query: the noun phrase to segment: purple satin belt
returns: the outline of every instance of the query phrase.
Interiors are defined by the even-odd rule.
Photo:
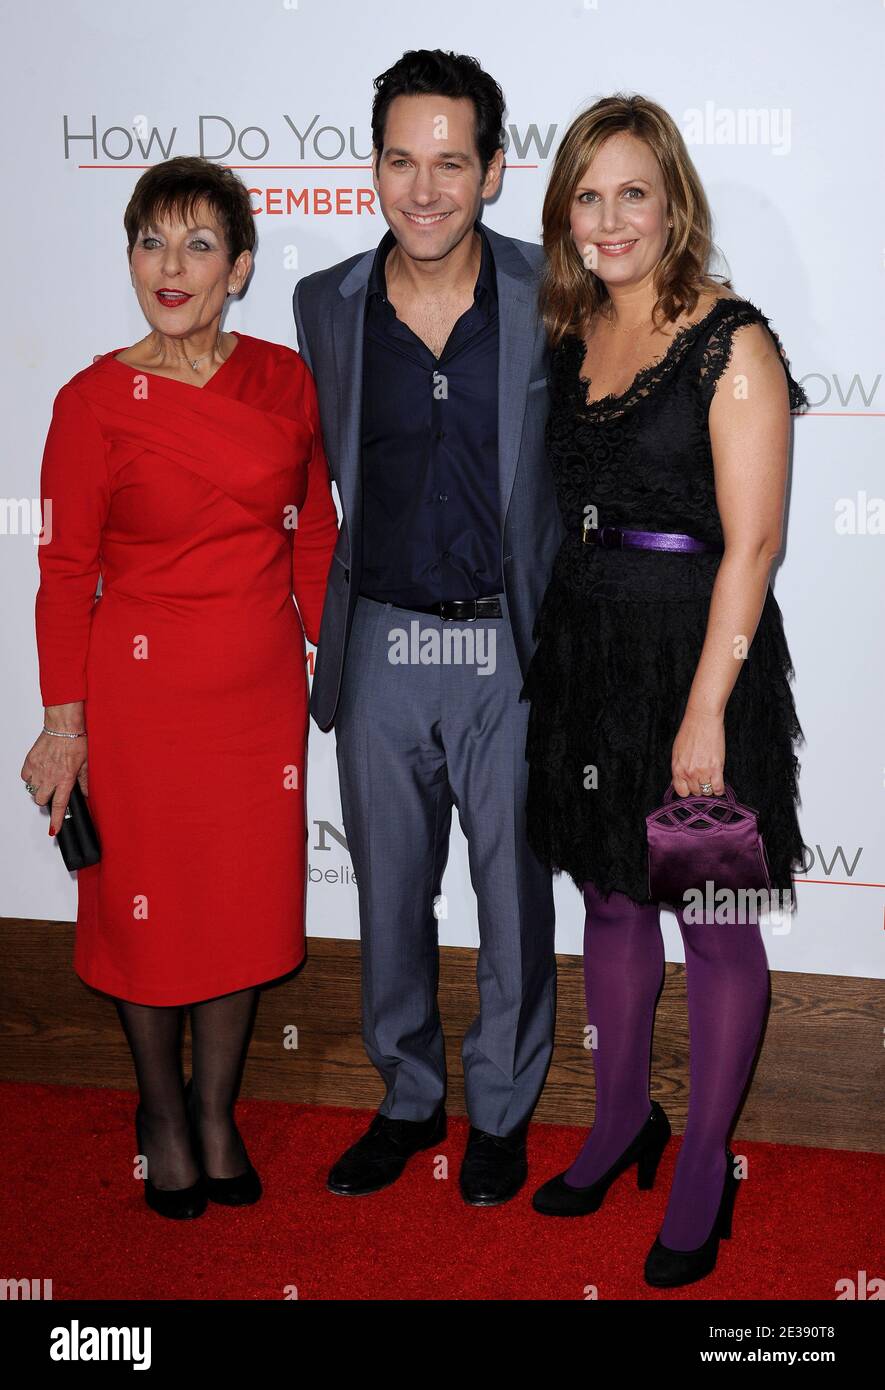
[[[620,528],[616,526],[590,527],[585,525],[582,535],[584,542],[598,545],[605,549],[635,548],[688,553],[722,553],[722,547],[716,546],[682,533],[658,532]]]

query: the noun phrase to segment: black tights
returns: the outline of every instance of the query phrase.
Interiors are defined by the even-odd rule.
[[[157,1187],[171,1189],[190,1186],[197,1180],[198,1168],[190,1143],[185,1108],[181,1052],[183,1018],[186,1007],[191,1010],[193,1084],[199,1132],[208,1175],[219,1178],[234,1177],[246,1170],[247,1154],[233,1115],[260,991],[255,987],[187,1006],[148,1006],[117,999],[115,1004],[132,1053],[142,1108],[142,1131],[150,1178]]]

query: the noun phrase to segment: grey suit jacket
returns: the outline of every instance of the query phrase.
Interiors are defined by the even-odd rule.
[[[484,228],[490,240],[496,271],[499,309],[498,434],[502,568],[509,619],[524,676],[534,647],[532,628],[564,531],[545,454],[544,432],[549,406],[547,380],[549,350],[537,307],[537,292],[544,261],[543,248]],[[349,635],[361,578],[361,412],[364,316],[367,286],[375,249],[300,279],[292,297],[300,351],[313,373],[317,387],[324,444],[331,474],[337,486],[343,514],[339,538],[330,568],[309,706],[316,722],[324,731],[334,724]]]

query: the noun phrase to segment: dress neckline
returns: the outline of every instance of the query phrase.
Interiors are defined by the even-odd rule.
[[[125,347],[115,348],[105,355],[105,360],[109,361],[115,366],[123,369],[130,373],[149,376],[155,379],[184,387],[189,390],[206,390],[225,369],[233,358],[237,357],[243,351],[247,336],[239,333],[235,330],[231,330],[237,341],[237,345],[206,382],[201,385],[183,380],[165,376],[159,373],[152,372],[129,363],[119,361],[116,356],[117,352],[126,351]]]
[[[733,298],[723,295],[717,297],[706,314],[694,322],[676,330],[666,350],[639,370],[623,392],[609,393],[588,402],[586,396],[587,387],[592,384],[592,380],[583,378],[580,373],[587,349],[584,339],[577,332],[565,335],[573,340],[579,351],[576,367],[576,375],[579,398],[585,410],[592,411],[601,406],[618,405],[626,401],[637,388],[645,385],[646,378],[668,363],[671,356],[686,337],[706,325],[723,303],[738,306],[746,306],[749,302],[739,297]]]

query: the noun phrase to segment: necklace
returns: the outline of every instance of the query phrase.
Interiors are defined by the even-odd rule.
[[[219,346],[221,336],[220,331],[213,349],[193,359],[188,359],[193,370],[197,370],[198,363],[206,357],[211,355],[214,350]]]
[[[639,329],[646,326],[649,320],[641,319],[635,323],[626,327],[615,323],[611,317],[609,311],[601,309],[599,315],[601,322],[607,325],[608,329],[613,332],[620,334],[633,334]]]

